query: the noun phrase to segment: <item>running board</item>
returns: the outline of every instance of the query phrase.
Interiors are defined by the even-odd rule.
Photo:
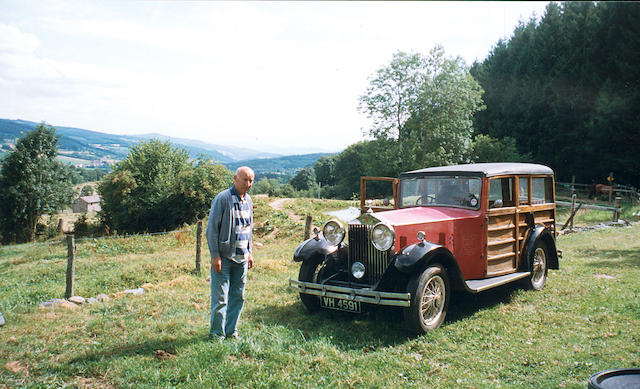
[[[531,275],[531,272],[518,272],[514,273],[501,276],[484,279],[474,280],[469,280],[465,281],[467,287],[471,292],[475,293],[483,291],[503,285],[512,282],[519,280]]]

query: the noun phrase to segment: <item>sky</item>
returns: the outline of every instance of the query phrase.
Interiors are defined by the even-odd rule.
[[[543,15],[547,2],[299,2],[132,1],[0,0],[0,118],[44,121],[55,126],[75,127],[115,134],[157,134],[286,154],[339,151],[362,139],[371,121],[358,108],[359,97],[364,93],[374,72],[388,64],[396,51],[427,54],[435,45],[443,45],[447,57],[461,56],[468,65],[483,60],[500,39],[508,39],[519,22]]]

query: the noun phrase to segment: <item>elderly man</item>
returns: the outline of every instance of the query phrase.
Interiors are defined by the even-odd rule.
[[[232,187],[219,193],[212,202],[206,234],[208,244],[211,256],[211,317],[210,338],[222,339],[227,338],[238,338],[237,325],[244,303],[244,293],[247,277],[247,270],[253,268],[252,243],[253,207],[251,198],[247,192],[251,188],[255,175],[251,168],[244,166],[238,168],[234,176],[234,183]]]

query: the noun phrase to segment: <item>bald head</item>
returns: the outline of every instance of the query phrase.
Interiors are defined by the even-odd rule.
[[[250,167],[246,166],[240,166],[236,171],[234,177],[234,186],[237,193],[242,197],[248,192],[252,185],[255,177],[255,173]]]

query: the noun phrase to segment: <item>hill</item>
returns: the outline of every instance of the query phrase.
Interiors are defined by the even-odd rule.
[[[262,152],[245,148],[217,145],[199,141],[179,138],[173,138],[158,134],[128,135],[116,135],[83,129],[59,126],[54,125],[60,138],[59,146],[60,158],[70,164],[88,166],[99,166],[112,164],[124,158],[128,153],[130,147],[144,140],[154,139],[169,140],[172,144],[185,148],[192,157],[202,155],[222,163],[226,163],[246,159],[270,158],[281,156],[276,154]],[[39,123],[21,120],[0,119],[0,153],[11,150],[16,140],[25,133],[34,129]]]
[[[331,155],[330,153],[316,153],[312,154],[295,155],[264,159],[252,159],[226,163],[224,165],[228,168],[233,171],[241,166],[250,166],[255,172],[258,177],[277,178],[291,176],[303,168],[314,165],[317,160],[321,157]]]

